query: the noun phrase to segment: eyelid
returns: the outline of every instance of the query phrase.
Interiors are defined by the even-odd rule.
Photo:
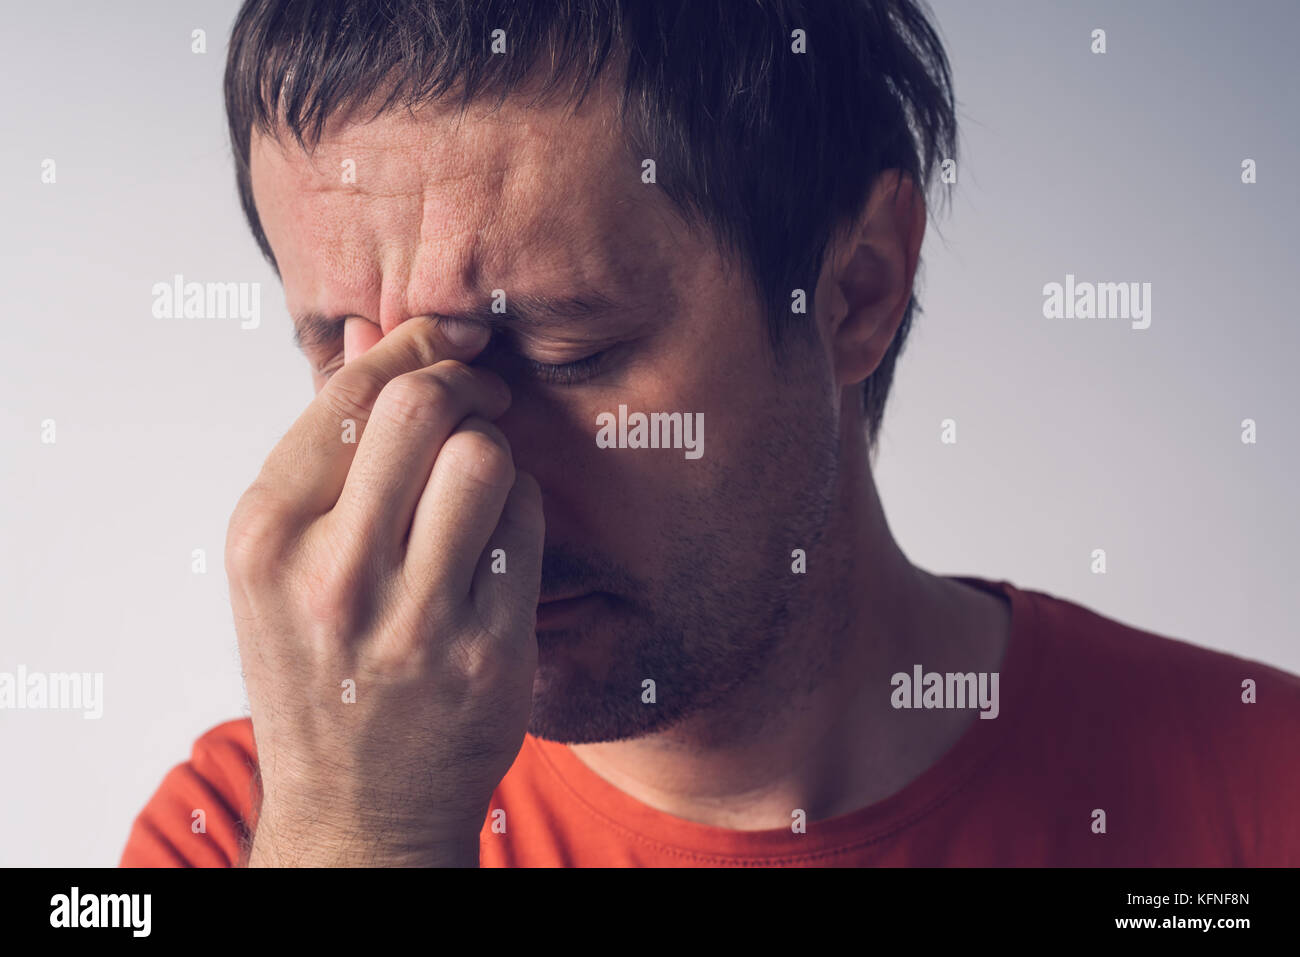
[[[570,385],[593,378],[602,371],[602,366],[610,350],[606,349],[576,360],[563,363],[542,363],[535,360],[526,360],[530,368],[543,379],[553,384],[566,384]]]
[[[324,354],[319,361],[313,360],[313,367],[316,372],[327,379],[340,369],[345,362],[344,333],[341,323],[336,334],[331,334],[328,340],[319,342],[320,351]]]
[[[314,363],[313,368],[316,374],[327,380],[344,366],[342,349],[340,349],[332,355],[323,363]]]
[[[507,344],[510,337],[495,333],[490,343],[480,354],[480,358],[493,354],[503,354],[514,363],[547,384],[566,386],[581,384],[601,374],[608,358],[619,343],[615,343],[579,358],[556,363],[543,362],[523,355],[513,343]],[[315,361],[308,355],[314,372],[327,381],[344,365],[344,324],[340,323],[327,339],[317,338],[312,351],[330,349],[322,361]]]
[[[327,328],[318,329],[309,346],[303,349],[309,360],[315,373],[322,376],[327,380],[347,362],[347,331],[350,323],[357,322],[365,323],[370,321],[361,316],[348,316],[342,320],[332,324]],[[318,361],[315,357],[324,351],[325,357]]]

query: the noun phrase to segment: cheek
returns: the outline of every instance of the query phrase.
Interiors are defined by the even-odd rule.
[[[344,325],[344,360],[345,364],[353,361],[362,355],[377,343],[382,337],[382,332],[377,324],[359,318],[349,318]]]
[[[494,423],[502,430],[510,444],[516,467],[531,473],[541,482],[544,490],[557,495],[589,500],[596,497],[591,492],[603,486],[607,478],[601,474],[608,463],[595,444],[595,421],[599,403],[575,392],[568,395],[535,389],[507,379],[512,391],[512,402],[509,409]]]

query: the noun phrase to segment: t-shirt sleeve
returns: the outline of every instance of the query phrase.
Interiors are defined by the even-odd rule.
[[[251,721],[247,719],[223,723],[197,738],[189,760],[171,769],[132,825],[119,867],[237,867],[249,827],[255,794],[256,760]]]

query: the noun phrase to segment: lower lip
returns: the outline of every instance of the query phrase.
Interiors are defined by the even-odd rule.
[[[541,603],[537,606],[536,629],[541,630],[559,628],[573,623],[595,606],[599,593],[590,593],[572,598]]]

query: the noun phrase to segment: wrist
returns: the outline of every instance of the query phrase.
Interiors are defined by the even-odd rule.
[[[247,856],[247,867],[479,867],[479,830],[470,828],[435,832],[432,828],[411,826],[405,833],[395,833],[391,827],[381,831],[355,825],[323,824],[318,815],[285,816],[263,813],[259,818]]]

